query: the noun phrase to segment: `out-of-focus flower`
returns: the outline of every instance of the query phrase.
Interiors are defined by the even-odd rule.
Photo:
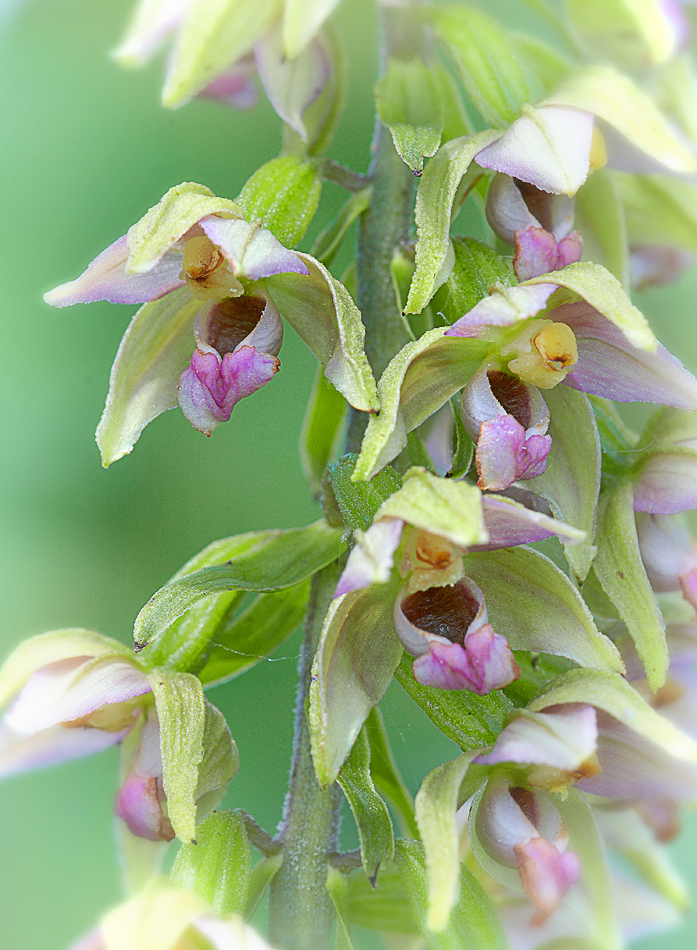
[[[650,581],[654,589],[659,592],[682,591],[683,595],[693,606],[697,607],[697,545],[685,526],[676,516],[652,515],[637,513],[637,533],[643,561]]]

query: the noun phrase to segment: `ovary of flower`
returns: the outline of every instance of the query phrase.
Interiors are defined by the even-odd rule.
[[[224,256],[216,245],[205,235],[191,237],[186,243],[183,255],[183,267],[179,275],[180,279],[185,280],[190,291],[198,299],[208,301],[240,296],[244,291],[242,284],[231,272]]]
[[[565,324],[542,320],[533,320],[526,327],[522,334],[502,350],[502,356],[515,355],[508,365],[508,369],[524,381],[543,389],[551,389],[560,383],[573,368],[578,358],[576,341],[573,331]]]
[[[453,585],[465,575],[462,560],[463,550],[442,536],[436,535],[424,530],[411,531],[406,545],[403,559],[400,568],[400,574],[405,578],[408,574],[407,589],[409,594],[435,587]]]

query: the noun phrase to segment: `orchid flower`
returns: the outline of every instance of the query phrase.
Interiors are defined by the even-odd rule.
[[[637,531],[641,553],[650,582],[656,592],[681,591],[686,600],[697,608],[697,545],[687,529],[676,516],[652,515],[637,513]]]

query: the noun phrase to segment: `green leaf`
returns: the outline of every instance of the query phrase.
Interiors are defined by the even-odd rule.
[[[641,350],[652,352],[656,349],[657,341],[644,316],[631,302],[618,280],[601,265],[590,262],[578,262],[554,272],[554,283],[562,287],[550,299],[548,306],[554,307],[577,297],[583,299],[615,325],[632,345]],[[549,275],[543,275],[524,282],[521,286],[549,282]]]
[[[627,225],[615,177],[606,169],[596,169],[576,194],[575,224],[583,236],[583,255],[585,260],[600,263],[621,282],[624,287],[629,287],[629,265]]]
[[[388,801],[396,811],[405,834],[409,837],[418,837],[418,829],[415,821],[413,800],[399,773],[392,754],[387,734],[379,707],[375,705],[369,714],[364,728],[370,744],[370,769],[372,778],[376,788]]]
[[[370,419],[363,441],[354,476],[358,480],[370,479],[399,454],[407,443],[407,435],[444,404],[471,379],[490,349],[490,343],[457,337],[444,337],[445,328],[439,327],[424,334],[418,341],[409,343],[389,362],[377,387],[382,411]]]
[[[635,244],[646,244],[650,234],[650,243],[683,249],[692,253],[697,253],[697,186],[688,182],[661,175],[638,175],[615,172],[613,177],[625,212],[629,242]]]
[[[200,681],[191,674],[168,674],[151,675],[151,684],[160,725],[160,747],[163,770],[163,786],[167,801],[168,815],[175,833],[184,842],[193,842],[195,838],[197,803],[200,798],[216,796],[219,802],[229,782],[234,777],[238,763],[237,752],[222,715],[206,701]]]
[[[524,104],[537,102],[541,93],[540,85],[512,35],[494,19],[471,7],[460,4],[449,3],[429,10],[430,18],[441,40],[451,53],[468,95],[486,122],[501,128],[515,120]]]
[[[405,475],[402,487],[383,502],[375,518],[398,518],[415,527],[431,531],[464,548],[488,541],[488,536],[483,519],[481,491],[467,482],[440,478],[420,467],[412,467]]]
[[[186,9],[184,20],[178,31],[178,38],[162,97],[163,105],[169,108],[175,108],[183,104],[203,89],[234,62],[249,51],[271,26],[281,12],[281,0],[258,0],[253,5],[244,0],[191,0]]]
[[[489,619],[496,632],[507,637],[512,648],[562,655],[588,668],[624,672],[624,664],[614,643],[598,630],[586,605],[577,590],[564,573],[551,560],[525,545],[491,552],[467,554],[464,561],[465,571],[482,589],[489,612]]]
[[[371,709],[378,703],[390,682],[403,649],[394,629],[393,613],[396,596],[395,582],[349,593],[333,601],[325,619],[321,640],[313,666],[313,675],[310,691],[309,721],[313,762],[319,783],[324,789],[334,781]]]
[[[364,727],[359,734],[348,757],[342,766],[338,781],[348,801],[358,830],[363,868],[373,884],[377,878],[379,868],[392,860],[394,852],[394,843],[392,825],[386,805],[375,789],[371,775],[371,747]]]
[[[645,669],[649,684],[654,691],[665,683],[669,661],[665,632],[665,624],[645,570],[639,548],[633,506],[633,493],[631,483],[619,484],[616,489],[601,496],[598,517],[598,549],[594,565],[596,575],[604,591],[616,606],[634,642]]]
[[[187,231],[202,218],[214,214],[227,218],[243,218],[242,209],[231,200],[215,196],[208,187],[192,182],[185,182],[170,189],[157,204],[150,209],[140,220],[129,229],[128,236],[129,257],[126,267],[126,273],[139,274],[148,272]]]
[[[344,874],[330,866],[327,872],[327,888],[336,912],[336,927],[335,950],[354,950],[350,932],[350,926],[348,916],[348,885]]]
[[[314,497],[319,496],[323,477],[327,466],[338,455],[339,447],[347,415],[347,403],[341,395],[326,379],[320,366],[317,372],[305,415],[300,440],[300,454],[304,473]]]
[[[266,284],[279,311],[315,355],[325,366],[325,375],[355,408],[370,412],[379,409],[375,382],[363,348],[365,332],[360,313],[345,287],[338,281],[318,262],[308,255],[298,254],[310,271],[309,275],[286,273],[267,278]]]
[[[374,86],[377,111],[381,121],[390,129],[396,150],[405,163],[419,176],[422,172],[424,158],[434,155],[440,144],[444,123],[444,109],[441,100],[441,89],[438,71],[420,55],[407,59],[389,58],[384,76]]]
[[[404,654],[395,672],[395,678],[438,728],[465,751],[493,745],[513,705],[505,695],[498,691],[494,691],[481,698],[468,690],[442,690],[421,685],[414,679],[411,668],[412,658]]]
[[[264,227],[268,228],[282,244],[290,248],[295,247],[305,234],[317,210],[322,188],[322,180],[315,165],[301,160],[293,156],[281,156],[262,165],[247,182],[236,200],[248,220],[262,219]]]
[[[415,217],[417,229],[416,268],[405,310],[406,313],[418,313],[424,308],[447,275],[443,270],[450,246],[449,237],[454,199],[461,181],[476,154],[498,137],[493,129],[475,134],[451,140],[442,146],[427,166],[419,183],[416,200]]]
[[[253,917],[273,879],[280,869],[283,861],[283,855],[280,850],[278,853],[262,858],[254,867],[251,873],[247,901],[244,911],[244,919],[248,921]]]
[[[496,283],[511,286],[517,282],[509,260],[505,259],[489,246],[472,238],[455,237],[452,242],[455,258],[453,269],[446,283],[447,296],[443,310],[449,321],[453,322],[469,311],[481,300],[490,294],[492,285]]]
[[[593,542],[601,471],[600,467],[601,459],[599,439],[594,414],[586,395],[564,385],[545,391],[544,398],[550,411],[550,423],[548,431],[553,441],[545,473],[529,482],[529,488],[548,502],[555,517],[586,532],[586,539],[577,543],[569,543],[562,539],[566,556],[576,576],[583,580],[588,574],[595,552]]]
[[[402,486],[402,478],[393,468],[386,467],[368,482],[352,481],[358,457],[352,453],[346,455],[330,466],[330,476],[333,491],[342,516],[346,525],[352,530],[360,529],[365,531],[371,526],[380,507],[390,496]]]
[[[235,913],[240,914],[245,908],[249,890],[251,867],[251,851],[244,823],[237,813],[230,811],[212,813],[196,827],[196,843],[183,843],[177,855],[170,876],[174,883],[181,887],[198,894],[208,902],[219,916]]]
[[[187,288],[183,287],[141,307],[133,318],[121,342],[112,368],[106,405],[96,432],[96,437],[104,467],[130,453],[146,425],[163,412],[178,405],[177,389],[179,378],[189,362],[194,344],[193,327],[196,315],[201,308],[201,302],[192,297]]]
[[[361,214],[369,208],[372,190],[369,186],[352,195],[343,206],[335,220],[320,233],[312,248],[312,255],[326,267],[331,267],[337,254],[341,247],[351,226]]]
[[[336,559],[342,551],[341,529],[331,527],[321,520],[304,528],[255,532],[215,542],[185,565],[183,571],[200,568],[179,576],[157,592],[142,609],[136,620],[134,631],[136,647],[141,649],[158,636],[178,617],[194,604],[206,596],[237,589],[262,591],[275,590],[296,585]],[[201,563],[215,566],[200,567]]]
[[[476,751],[472,751],[438,767],[426,776],[416,797],[416,817],[426,856],[426,874],[428,885],[428,908],[427,923],[428,929],[438,933],[446,928],[453,907],[459,896],[459,874],[460,870],[459,835],[456,823],[456,812],[459,806],[459,789]]]
[[[204,686],[218,685],[250,669],[287,639],[302,622],[309,595],[310,581],[306,580],[295,586],[278,591],[260,594],[247,609],[230,621],[225,628],[216,633],[205,663],[198,675]]]
[[[591,395],[589,401],[595,417],[602,451],[602,471],[615,475],[624,473],[635,464],[640,453],[636,444],[636,436],[624,423],[615,406],[610,400]]]
[[[525,59],[531,66],[545,91],[555,87],[568,75],[571,69],[571,64],[559,51],[536,37],[528,34],[516,34],[515,39]],[[539,4],[549,10],[546,6],[545,0],[539,0]]]
[[[349,920],[354,924],[368,929],[385,933],[408,934],[417,934],[419,931],[414,921],[405,882],[399,870],[392,864],[382,869],[374,888],[363,871],[352,874],[348,879],[347,909]]]
[[[396,861],[406,881],[413,913],[429,950],[506,950],[507,945],[499,915],[482,887],[468,870],[462,867],[460,877],[460,890],[447,927],[437,935],[428,929],[428,888],[423,847],[420,842],[399,840],[396,844]]]
[[[633,146],[674,173],[693,174],[697,169],[697,160],[688,146],[679,138],[653,101],[628,77],[608,66],[590,65],[577,70],[540,105],[561,105],[580,109],[593,114],[610,125]]]
[[[454,424],[455,446],[450,469],[447,474],[448,479],[461,479],[468,473],[471,467],[475,452],[475,445],[464,426],[457,402],[454,398],[451,403]]]

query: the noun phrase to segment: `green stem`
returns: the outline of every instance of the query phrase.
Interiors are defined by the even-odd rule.
[[[337,565],[331,565],[314,576],[299,666],[299,681],[296,702],[292,772],[280,835],[283,845],[283,862],[271,885],[269,936],[271,944],[279,950],[328,950],[334,915],[333,904],[325,886],[330,856],[336,850],[338,821],[338,786],[334,785],[324,792],[317,783],[311,756],[309,732],[305,709],[310,684],[312,661],[318,645],[324,619],[337,583]]]

